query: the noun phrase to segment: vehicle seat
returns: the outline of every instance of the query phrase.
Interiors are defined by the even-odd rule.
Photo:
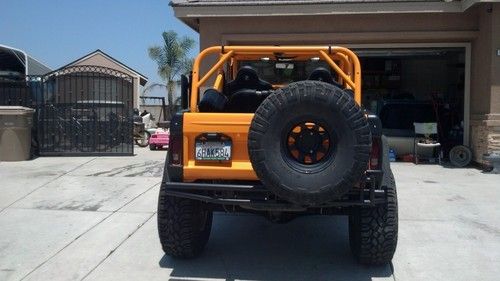
[[[218,91],[214,89],[207,89],[204,93],[198,105],[198,108],[200,112],[223,112],[225,108],[228,101],[227,97]]]
[[[267,96],[272,88],[271,84],[259,78],[256,70],[249,66],[244,66],[238,70],[237,74],[235,79],[227,84],[225,88],[225,93],[228,98],[228,103],[226,104],[225,111],[230,112],[253,113]]]
[[[225,107],[225,112],[240,113],[254,113],[267,96],[272,92],[268,91],[259,91],[251,89],[241,89],[235,93],[230,96],[228,101]]]
[[[238,70],[236,77],[233,81],[228,82],[225,88],[225,92],[226,96],[230,96],[240,90],[245,89],[250,89],[260,91],[272,90],[272,85],[269,83],[259,78],[256,70],[249,66],[244,66]]]
[[[343,88],[342,85],[335,81],[330,71],[325,68],[321,67],[319,67],[314,70],[311,73],[308,78],[308,80],[322,81],[323,82],[331,84],[340,88]]]

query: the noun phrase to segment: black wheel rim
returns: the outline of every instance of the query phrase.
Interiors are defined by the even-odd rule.
[[[287,135],[285,145],[287,153],[289,159],[298,164],[309,167],[313,167],[319,165],[325,161],[332,152],[333,142],[331,135],[320,123],[311,121],[305,121],[292,125],[292,126]]]

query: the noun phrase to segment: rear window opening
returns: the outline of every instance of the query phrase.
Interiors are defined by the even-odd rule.
[[[294,82],[306,80],[313,71],[318,68],[324,68],[330,71],[331,74],[335,76],[335,71],[331,69],[327,62],[319,60],[312,59],[307,61],[291,61],[285,62],[270,60],[243,61],[239,62],[239,67],[250,66],[256,70],[260,78],[272,84],[288,84]]]

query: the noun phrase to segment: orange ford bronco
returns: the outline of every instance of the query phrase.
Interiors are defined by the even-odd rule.
[[[167,157],[158,203],[158,231],[163,250],[167,255],[185,258],[194,257],[201,253],[209,238],[214,212],[245,212],[263,215],[275,222],[286,222],[300,215],[346,215],[349,219],[349,239],[353,255],[362,264],[384,264],[390,262],[396,249],[398,224],[396,185],[389,165],[387,144],[381,133],[381,123],[378,117],[367,112],[361,107],[361,67],[357,57],[350,49],[334,46],[216,46],[205,49],[196,57],[190,77],[183,76],[181,80],[181,97],[183,110],[172,117],[170,132],[170,150]],[[208,71],[202,74],[200,68],[203,62]]]

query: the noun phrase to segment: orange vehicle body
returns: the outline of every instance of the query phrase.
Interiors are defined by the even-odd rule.
[[[277,56],[293,58],[293,61],[309,60],[313,58],[325,61],[337,74],[339,83],[353,91],[355,101],[361,105],[361,70],[360,63],[356,55],[348,48],[333,46],[216,46],[205,49],[197,57],[193,65],[189,105],[189,112],[183,113],[183,153],[182,157],[183,165],[183,180],[188,183],[197,180],[213,180],[217,179],[238,180],[258,180],[250,162],[247,147],[248,132],[254,113],[203,113],[198,111],[198,103],[200,96],[201,88],[213,88],[221,91],[223,86],[224,74],[230,78],[234,76],[238,68],[238,61],[259,60],[263,58],[275,59]],[[231,159],[227,161],[195,161],[195,140],[200,134],[212,132],[220,133],[229,137],[232,141]],[[208,71],[201,76],[200,69],[204,59],[211,55],[218,55],[218,59]],[[272,86],[276,89],[285,86],[280,84]],[[214,80],[213,85],[207,87],[208,81]]]

